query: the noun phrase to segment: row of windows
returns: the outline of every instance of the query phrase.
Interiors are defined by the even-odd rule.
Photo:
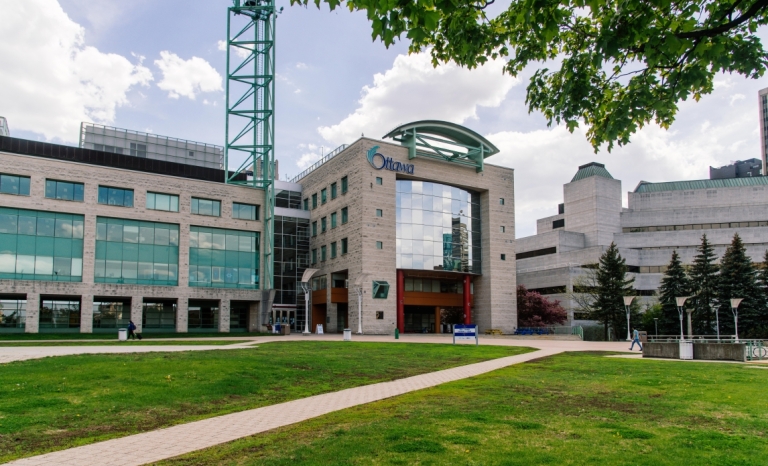
[[[348,207],[341,208],[341,224],[345,224],[348,223]],[[320,223],[321,233],[327,232],[328,222],[328,217],[321,217]],[[337,228],[337,213],[333,212],[330,216],[330,225],[331,229]],[[318,232],[318,222],[315,220],[312,224],[312,237],[317,236]]]
[[[343,238],[338,242],[334,242],[330,243],[330,259],[336,258],[339,254],[344,256],[348,251],[348,238]],[[327,261],[328,248],[326,245],[320,246],[320,261]],[[311,250],[311,264],[313,265],[318,262],[318,249],[316,248]]]
[[[567,293],[567,287],[564,285],[560,286],[556,286],[537,288],[527,290],[531,292],[536,292],[542,295],[563,294]],[[637,296],[656,296],[656,290],[634,290],[634,294]],[[596,291],[594,287],[584,287],[574,286],[574,292],[592,292]]]
[[[340,182],[341,186],[341,194],[346,194],[348,190],[348,176],[342,177]],[[330,186],[330,195],[331,199],[335,199],[338,195],[338,184],[334,181]],[[320,192],[320,204],[326,204],[328,200],[328,188],[323,188]],[[311,208],[314,209],[318,207],[318,194],[314,193],[311,197]],[[303,206],[304,210],[310,210],[310,198],[305,198],[303,201]]]
[[[751,221],[749,222],[712,223],[700,224],[672,225],[662,226],[636,227],[627,227],[623,228],[623,233],[649,232],[666,231],[695,230],[720,229],[725,228],[736,228],[759,227],[763,227],[768,226],[768,221]]]
[[[76,202],[84,202],[84,183],[79,183],[46,179],[45,190],[45,197],[51,199],[64,200]],[[98,186],[98,196],[97,200],[98,204],[133,208],[134,204],[134,190],[130,189],[104,186]],[[0,174],[0,193],[30,196],[30,177]],[[147,192],[146,209],[174,212],[179,212],[179,195]],[[191,197],[191,212],[198,215],[221,216],[221,201]],[[255,205],[233,202],[233,218],[248,220],[259,220],[259,206]]]

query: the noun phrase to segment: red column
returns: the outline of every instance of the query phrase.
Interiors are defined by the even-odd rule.
[[[463,282],[463,300],[464,324],[472,324],[471,313],[471,294],[470,290],[471,280],[469,275],[464,275]]]
[[[397,327],[400,333],[404,333],[404,274],[402,270],[397,270],[397,295]]]

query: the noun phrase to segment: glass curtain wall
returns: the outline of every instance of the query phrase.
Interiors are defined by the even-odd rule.
[[[93,332],[113,332],[120,328],[127,328],[130,320],[131,308],[130,300],[119,300],[112,298],[101,299],[95,298],[93,304]]]
[[[17,333],[24,332],[26,316],[26,299],[8,298],[0,298],[0,332],[9,333]]]
[[[69,299],[43,299],[41,303],[39,319],[39,328],[40,332],[56,333],[63,332],[75,332],[79,331],[80,325],[80,301]]]
[[[0,279],[63,281],[70,282],[82,282],[83,234],[84,216],[77,215],[8,208],[0,207]]]
[[[210,300],[190,300],[188,306],[188,332],[215,330],[219,328],[219,302]]]
[[[113,283],[174,286],[178,286],[179,225],[164,223],[97,217],[97,230],[94,272],[96,283]]]
[[[396,180],[396,246],[397,268],[425,270],[438,270],[481,274],[481,226],[480,195],[460,188],[429,182],[405,180]]]
[[[309,220],[293,217],[275,216],[275,242],[274,246],[275,274],[274,280],[276,292],[274,302],[275,304],[296,305],[296,327],[291,330],[303,329],[305,314],[304,295],[300,285],[301,278],[305,270],[309,265]]]
[[[301,209],[301,192],[292,191],[286,190],[276,189],[275,198],[275,206],[279,207],[297,209]]]
[[[142,325],[142,330],[151,332],[154,331],[175,331],[177,306],[176,301],[164,300],[146,300],[143,302]]]
[[[190,233],[189,286],[200,287],[259,289],[259,265],[260,237],[258,232],[191,226]]]

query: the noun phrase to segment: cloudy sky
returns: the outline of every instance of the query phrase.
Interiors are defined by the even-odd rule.
[[[750,80],[724,74],[718,78],[716,91],[699,102],[683,102],[676,123],[667,131],[651,126],[639,132],[629,146],[595,154],[580,131],[571,134],[561,127],[548,128],[541,114],[528,114],[524,101],[528,75],[516,80],[502,74],[500,61],[471,71],[449,65],[433,69],[426,54],[407,55],[406,43],[387,48],[370,40],[370,27],[365,15],[289,6],[288,0],[277,0],[285,8],[277,23],[276,155],[280,161],[281,176],[294,175],[325,153],[362,135],[380,137],[398,124],[419,119],[443,119],[468,126],[489,138],[502,152],[487,161],[516,169],[517,237],[535,234],[535,219],[554,214],[562,196],[562,184],[568,182],[580,164],[601,161],[628,192],[641,180],[658,181],[708,178],[708,166],[721,166],[733,160],[760,157],[757,92],[768,85],[768,79]],[[0,0],[0,115],[7,117],[13,136],[76,145],[81,120],[223,145],[225,55],[219,44],[226,36],[226,0],[189,0],[185,2],[94,0]]]

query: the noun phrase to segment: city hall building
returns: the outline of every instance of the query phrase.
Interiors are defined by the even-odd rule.
[[[513,170],[485,164],[483,159],[499,151],[489,142],[466,127],[433,121],[401,126],[386,136],[394,142],[362,138],[333,152],[291,182],[275,181],[274,236],[274,290],[263,290],[265,192],[225,182],[221,147],[84,123],[78,148],[9,137],[5,121],[0,141],[0,332],[114,332],[132,320],[142,332],[261,331],[278,321],[297,331],[322,325],[326,333],[360,325],[364,333],[441,332],[447,322],[474,322],[483,328],[512,332],[516,326]],[[306,310],[300,279],[307,268],[316,269],[311,282],[311,309]]]

